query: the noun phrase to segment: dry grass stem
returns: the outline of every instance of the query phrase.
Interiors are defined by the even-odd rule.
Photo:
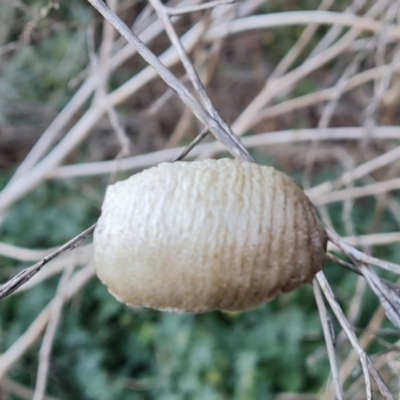
[[[212,8],[214,8],[220,5],[228,4],[232,4],[236,1],[234,0],[218,0],[214,1],[210,1],[206,3],[192,6],[188,6],[184,7],[181,6],[177,8],[168,7],[164,7],[166,11],[169,15],[173,16],[191,13],[202,11]]]
[[[341,128],[309,129],[289,130],[285,131],[262,133],[242,138],[243,144],[248,148],[304,142],[316,140],[327,141],[358,140],[362,140],[365,130],[364,128],[356,127]],[[55,179],[107,174],[113,171],[115,161],[101,161],[103,162],[82,163],[63,166],[48,172],[47,179]],[[184,146],[175,148],[162,150],[151,153],[130,157],[121,160],[120,167],[120,171],[128,171],[152,166],[158,163],[170,160],[179,155],[184,150]],[[373,139],[378,141],[385,140],[400,139],[400,128],[395,126],[389,127],[380,127],[374,130]],[[196,157],[205,153],[217,153],[224,152],[225,148],[218,142],[198,144],[191,152],[190,157]],[[307,195],[315,200],[321,195],[317,192],[314,196],[314,188],[307,190]]]
[[[355,244],[359,244],[362,239],[363,241],[363,236],[352,238],[341,238],[337,233],[330,229],[327,229],[328,239],[342,251],[358,263],[363,264],[371,264],[400,275],[400,265],[379,259],[368,255],[358,250],[349,243],[355,241]],[[365,244],[369,242],[373,244],[384,244],[396,242],[400,240],[400,234],[396,232],[396,233],[364,235],[364,238]]]
[[[365,176],[383,167],[396,161],[400,158],[400,145],[391,150],[362,164],[351,170],[347,171],[339,178],[333,182],[326,182],[320,185],[314,187],[310,189],[308,194],[311,196],[318,196],[322,194],[338,188],[349,183]]]
[[[245,160],[252,161],[251,157],[237,138],[226,132],[220,121],[216,119],[207,112],[189,92],[179,81],[144,44],[108,7],[103,2],[96,0],[89,0],[90,3],[112,24],[129,43],[133,45],[141,56],[156,70],[159,75],[178,95],[185,104],[192,109],[193,112],[202,123],[208,127],[210,131],[214,134],[219,141],[225,145],[234,156]],[[178,39],[179,45],[178,52],[183,49]]]
[[[367,399],[372,399],[372,391],[370,377],[370,373],[374,380],[385,399],[390,400],[394,400],[388,389],[379,374],[376,370],[368,356],[366,354],[359,342],[340,307],[336,301],[333,293],[323,273],[319,272],[317,275],[317,279],[320,286],[335,315],[350,341],[358,356],[361,364],[364,376],[366,388],[366,393]]]
[[[357,38],[361,31],[356,28],[352,28],[349,32],[344,35],[341,39],[325,51],[306,61],[299,66],[278,79],[270,80],[268,79],[264,87],[261,91],[252,101],[236,120],[233,124],[232,128],[235,133],[240,136],[252,125],[253,116],[255,115],[278,95],[282,96],[299,81],[314,71],[327,63],[336,57],[348,48],[353,41]],[[365,15],[372,17],[379,13],[382,7],[382,2],[377,2]],[[204,152],[200,158],[209,157],[213,154]],[[317,13],[328,13],[326,12],[318,11]],[[231,32],[230,24],[227,28]]]
[[[48,173],[63,161],[66,156],[84,139],[106,111],[106,106],[97,104],[96,108],[91,108],[86,112],[58,145],[53,148],[51,152],[20,179],[11,181],[0,193],[0,214],[17,200],[29,192],[44,180]],[[56,119],[46,132],[44,143],[37,146],[36,160],[44,151],[58,133],[57,129],[65,125],[81,105],[80,101],[87,99],[96,86],[96,78],[92,77],[81,89],[82,94],[78,99],[75,95],[76,102],[69,104],[70,112],[65,114],[60,120]],[[113,106],[120,104],[157,76],[157,72],[149,66],[133,77],[110,94],[110,101]],[[205,25],[201,20],[180,39],[186,50],[190,50],[197,44],[205,30]],[[170,68],[178,62],[179,58],[175,48],[171,47],[160,56],[160,60],[166,67]],[[113,62],[118,65],[134,54],[135,48],[129,45],[125,47],[113,57],[110,68],[114,66]],[[251,12],[259,2],[251,0],[243,12]],[[147,40],[153,39],[155,34],[150,28],[143,33],[148,32]],[[133,33],[126,28],[128,35]],[[195,100],[189,95],[189,99]],[[156,29],[156,34],[160,33]]]
[[[25,353],[31,346],[35,344],[42,334],[48,323],[51,314],[51,310],[54,300],[52,300],[40,313],[26,331],[16,340],[12,346],[7,349],[4,353],[0,355],[0,383],[8,371]],[[94,276],[95,272],[92,265],[89,265],[84,268],[73,275],[69,281],[65,292],[64,301],[68,301],[86,285]]]
[[[97,83],[98,85],[95,96],[93,101],[95,102],[104,104],[106,108],[106,113],[120,143],[121,147],[121,154],[127,157],[130,153],[130,141],[120,122],[116,111],[107,94],[107,82],[109,75],[105,61],[111,49],[111,43],[106,46],[101,48],[100,59],[96,55],[94,47],[94,34],[93,29],[90,29],[88,33],[89,52],[93,73],[97,78]],[[105,26],[105,33],[106,39],[104,43],[111,42],[113,36],[109,34],[116,31],[107,23]],[[98,62],[103,59],[102,63]]]
[[[220,141],[226,145],[230,144],[228,138],[235,144],[231,151],[233,155],[247,161],[253,161],[247,150],[233,132],[230,127],[222,118],[211,102],[200,79],[183,46],[169,18],[168,13],[162,3],[158,0],[149,0],[163,24],[167,34],[173,45],[177,50],[182,63],[200,99],[202,104],[210,115],[220,126],[221,132],[213,132],[211,126],[207,124],[208,128]],[[195,114],[193,107],[191,107],[192,110]],[[179,97],[183,100],[182,96]],[[223,139],[226,135],[227,138]]]
[[[338,25],[333,25],[326,33],[316,46],[312,50],[307,58],[311,58],[323,51],[331,45],[343,31],[343,27]],[[344,13],[355,14],[366,4],[366,0],[354,0],[344,11]]]
[[[53,142],[60,132],[83,105],[97,86],[97,76],[91,76],[80,88],[68,104],[47,129],[17,170],[15,176],[0,193],[0,213],[39,184],[43,179],[45,174],[60,163],[85,137],[106,111],[105,107],[98,105],[88,110],[68,133],[62,141],[39,163],[35,165]],[[114,106],[122,102],[136,91],[158,75],[151,67],[147,67],[140,73],[136,75],[110,95],[110,103]],[[190,49],[197,43],[204,29],[201,23],[198,23],[181,38],[185,46]],[[135,49],[128,44],[112,57],[110,64],[110,70],[115,69],[135,53]],[[151,42],[161,31],[162,24],[158,21],[146,29],[141,36],[144,41]],[[168,67],[173,66],[179,59],[175,50],[171,48],[164,53],[161,57],[162,62]]]
[[[372,18],[355,16],[355,15],[329,11],[294,11],[292,12],[274,13],[243,18],[211,28],[206,34],[205,39],[211,41],[227,36],[251,30],[259,30],[273,27],[304,24],[333,25],[348,27],[362,31],[377,33],[381,32],[384,24]],[[388,26],[388,34],[389,38],[396,39],[400,38],[400,29],[395,25]],[[317,53],[313,58],[319,57]]]
[[[73,250],[78,246],[89,236],[94,232],[95,224],[56,250],[45,257],[34,265],[22,271],[17,275],[9,281],[0,287],[0,300],[8,296],[16,290],[22,285],[29,280],[36,274],[41,270],[44,265],[64,252],[68,250]]]
[[[199,143],[207,136],[209,132],[208,128],[204,128],[202,132],[185,148],[184,147],[183,151],[176,157],[171,161],[177,161],[181,160]]]
[[[190,129],[191,124],[192,126],[193,116],[191,110],[186,107],[185,108],[175,128],[167,142],[164,147],[165,149],[177,147],[181,141]],[[168,91],[164,93],[169,93]]]
[[[58,325],[61,318],[62,310],[64,304],[67,286],[70,278],[74,270],[74,264],[72,261],[66,268],[60,280],[56,295],[53,300],[49,314],[49,319],[40,350],[39,355],[39,363],[35,391],[33,396],[33,400],[43,400],[45,394],[51,354],[52,347]]]
[[[270,81],[271,80],[275,79],[285,74],[290,68],[309,43],[318,29],[318,25],[314,24],[309,24],[304,30],[296,42],[292,47],[285,55],[273,71],[269,77]],[[330,8],[334,0],[322,0],[319,6],[318,11],[325,10]]]
[[[364,332],[359,339],[360,343],[365,350],[368,346],[375,337],[374,332],[379,328],[382,323],[384,319],[385,315],[383,308],[379,307],[370,321],[367,327]],[[343,382],[350,377],[352,373],[357,362],[357,354],[351,353],[343,363],[340,370],[340,377]],[[333,392],[332,395],[333,398]]]
[[[385,309],[386,315],[396,328],[400,329],[400,299],[398,294],[389,287],[366,265],[360,264],[359,267],[360,271],[366,280],[369,286],[377,296],[383,308]]]
[[[4,257],[24,262],[33,262],[41,260],[44,257],[51,252],[55,250],[54,248],[48,249],[40,249],[40,250],[25,248],[5,243],[0,243],[0,255]]]
[[[369,196],[373,196],[392,191],[396,190],[400,190],[400,178],[393,179],[359,187],[354,187],[346,189],[333,191],[329,192],[325,194],[321,194],[314,197],[311,191],[310,197],[314,204],[318,205],[322,204],[326,204],[339,201],[343,201],[347,199],[354,199]]]
[[[260,111],[255,115],[255,119],[250,124],[247,129],[249,129],[256,125],[263,120],[269,119],[310,106],[323,102],[328,101],[335,95],[336,87],[330,88],[318,91],[292,99],[284,101],[275,105],[272,105]],[[385,66],[383,67],[376,67],[359,73],[348,79],[342,90],[344,93],[354,89],[386,73],[386,70],[390,68],[390,66]]]
[[[8,394],[14,395],[21,399],[32,400],[33,395],[34,391],[28,388],[7,378],[5,378],[1,383],[1,390],[7,394]],[[44,395],[43,400],[58,400],[60,399],[50,396],[45,396]]]
[[[313,289],[320,317],[327,349],[331,370],[332,377],[332,381],[334,386],[337,400],[343,400],[344,396],[342,387],[339,376],[336,359],[334,342],[332,336],[329,323],[328,321],[329,317],[322,297],[320,289],[316,280],[314,278],[313,285]]]
[[[79,266],[86,265],[92,260],[93,255],[93,251],[92,244],[81,247],[75,250],[69,254],[62,255],[51,261],[47,264],[46,268],[42,269],[39,273],[32,277],[29,281],[25,283],[10,295],[16,295],[22,292],[29,290],[43,282],[48,279],[62,272],[69,264],[73,262],[75,264],[75,268]]]

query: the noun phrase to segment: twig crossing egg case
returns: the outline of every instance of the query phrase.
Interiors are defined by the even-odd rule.
[[[238,160],[222,159],[196,162],[163,163],[108,187],[99,221],[94,236],[94,260],[98,277],[118,300],[133,306],[143,306],[161,310],[202,312],[214,310],[247,310],[260,306],[282,292],[288,292],[312,280],[323,265],[327,240],[324,228],[305,193],[289,176],[272,168]]]

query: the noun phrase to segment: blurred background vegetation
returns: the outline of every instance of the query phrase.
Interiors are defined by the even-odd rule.
[[[244,313],[172,314],[129,308],[117,302],[97,280],[93,280],[65,306],[55,340],[49,373],[47,392],[51,398],[64,399],[250,400],[255,399],[317,399],[324,391],[330,371],[320,322],[311,287],[305,287],[283,296],[256,310]],[[61,1],[42,18],[38,17],[48,1],[1,0],[0,6],[0,188],[4,188],[17,167],[49,124],[69,101],[88,72],[88,25],[94,26],[95,47],[101,42],[102,20],[84,0]],[[45,182],[14,204],[5,215],[0,227],[0,242],[26,248],[43,249],[60,245],[90,226],[98,219],[104,191],[111,177],[102,176],[50,181]],[[217,69],[208,90],[222,114],[230,123],[258,92],[275,66],[290,49],[305,27],[287,26],[227,38],[221,51]],[[175,98],[152,116],[144,112],[167,89],[163,82],[155,80],[117,109],[132,144],[131,155],[146,153],[164,148],[183,110],[180,101]],[[28,328],[40,312],[54,297],[59,279],[58,274],[27,291],[0,302],[0,352],[5,352]],[[12,368],[0,388],[0,399],[31,398],[36,379],[40,340]],[[355,200],[350,216],[357,235],[399,230],[397,223],[375,196]],[[103,118],[89,138],[68,156],[67,163],[114,159],[119,150],[119,144],[107,118]],[[251,151],[258,163],[273,165],[291,174],[301,185],[308,145],[291,145],[256,149]],[[321,114],[321,105],[316,105],[265,121],[249,133],[315,127]],[[350,59],[350,54],[344,54],[298,84],[293,91],[297,97],[333,84]],[[328,279],[345,311],[349,310],[358,283],[357,276],[329,262],[325,267]],[[332,120],[331,126],[359,126],[365,104],[360,100],[365,92],[360,89],[342,97]],[[319,1],[269,0],[258,9],[257,13],[318,9]],[[372,354],[384,354],[400,337],[385,321],[369,349]],[[355,322],[355,330],[359,334],[369,323],[379,304],[368,288],[362,298],[359,317]],[[332,158],[322,156],[316,159],[311,182],[322,182],[337,176],[338,166]],[[116,88],[143,67],[143,61],[137,57],[124,63],[110,79],[109,90]],[[30,264],[0,256],[0,277],[3,282]],[[348,235],[343,217],[343,203],[335,203],[326,207],[336,230],[343,236]],[[144,8],[145,1],[122,1],[120,14],[130,24]],[[371,249],[376,256],[400,263],[400,248],[398,243]],[[386,125],[398,125],[400,114],[396,111],[385,109],[382,113]],[[150,47],[158,54],[169,46],[167,38],[161,35]],[[337,348],[338,359],[343,362],[349,351],[349,345],[341,340]],[[183,33],[198,18],[186,15],[177,26]],[[328,29],[322,26],[308,45],[310,51]],[[358,144],[341,144],[357,159],[359,152]],[[345,388],[351,388],[362,374],[357,368]],[[350,2],[335,1],[332,10],[343,11]],[[383,148],[374,144],[367,149],[367,154],[379,154]],[[188,143],[192,137],[185,137],[178,144]],[[347,398],[361,399],[355,392]],[[366,58],[365,67],[375,61]],[[329,148],[323,143],[320,154]],[[119,173],[118,180],[130,174]],[[333,317],[334,330],[340,331]],[[191,128],[194,133],[197,125],[193,122]],[[305,60],[300,56],[297,66]]]

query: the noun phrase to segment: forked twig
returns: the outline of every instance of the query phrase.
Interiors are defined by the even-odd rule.
[[[209,129],[208,128],[204,128],[200,133],[188,146],[184,148],[180,154],[172,160],[173,162],[181,160],[199,143],[208,135],[209,131]]]
[[[225,134],[233,140],[238,148],[242,150],[242,159],[249,161],[254,161],[238,137],[233,132],[231,128],[222,118],[211,102],[201,81],[182,44],[171,22],[167,11],[160,0],[149,0],[159,17],[163,23],[168,36],[170,38],[171,42],[177,50],[183,65],[190,79],[200,98],[203,105],[207,111],[218,123],[225,132]]]
[[[369,268],[364,264],[360,263],[359,267],[362,274],[368,283],[368,284],[378,298],[382,306],[385,310],[386,315],[391,322],[400,330],[400,299],[397,293],[394,291],[387,285]]]
[[[322,131],[317,129],[304,129],[262,133],[245,137],[242,140],[246,147],[251,148],[262,146],[271,146],[279,144],[285,144],[307,142],[315,139],[331,141],[352,140],[359,140],[363,137],[364,129],[359,127],[344,127],[340,128],[330,128]],[[101,175],[111,173],[114,169],[115,161],[99,161],[61,166],[49,172],[48,179],[59,179],[75,177],[85,177],[93,175]],[[184,148],[178,147],[176,148],[166,149],[122,159],[119,167],[121,171],[130,171],[151,166],[161,162],[167,161],[179,155]],[[392,126],[390,127],[379,127],[374,132],[372,137],[376,140],[381,140],[400,139],[400,128]],[[220,153],[227,150],[218,142],[214,142],[199,144],[192,151],[191,156],[195,157],[205,153]],[[305,192],[311,198],[313,202],[318,202],[319,195],[313,193],[314,187]]]
[[[234,156],[253,162],[252,158],[236,136],[233,136],[228,132],[224,128],[221,124],[215,117],[210,115],[203,107],[180,82],[160,61],[128,27],[112,11],[105,3],[100,0],[88,0],[97,11],[112,24],[129,43],[133,45],[141,56],[156,70],[159,75],[178,95],[185,104],[192,109],[193,112],[202,123],[207,126],[219,141],[221,141]]]
[[[331,229],[327,228],[328,237],[333,242],[352,260],[371,288],[377,296],[381,304],[384,309],[389,320],[400,330],[400,298],[398,294],[398,290],[392,288],[392,285],[387,283],[380,278],[369,268],[368,264],[376,265],[384,269],[400,274],[400,267],[396,264],[391,263],[376,259],[367,255],[348,244]]]
[[[334,262],[355,273],[360,276],[364,276],[361,272],[359,268],[352,264],[343,260],[340,258],[328,252],[327,251],[326,258],[326,259]],[[400,286],[392,282],[382,278],[379,280],[391,290],[397,294],[400,298]]]
[[[359,357],[363,372],[366,386],[367,399],[372,399],[372,392],[370,378],[370,373],[381,393],[387,400],[394,400],[386,385],[382,379],[369,358],[359,343],[355,334],[348,322],[344,314],[336,300],[334,295],[323,273],[319,272],[316,277],[321,288],[335,315],[350,341],[351,344],[357,353]]]

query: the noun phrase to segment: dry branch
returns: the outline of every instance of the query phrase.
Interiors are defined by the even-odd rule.
[[[0,355],[0,383],[8,371],[24,354],[29,348],[37,342],[42,334],[49,320],[51,313],[52,302],[50,302],[41,312],[25,333],[18,338],[11,347],[8,348],[4,353]],[[92,265],[89,265],[84,268],[73,275],[68,283],[64,300],[68,301],[86,285],[94,276],[95,272]]]
[[[10,295],[22,285],[28,281],[36,274],[41,270],[44,265],[64,252],[68,250],[73,250],[81,244],[86,238],[92,234],[96,225],[92,225],[92,226],[56,250],[45,257],[34,265],[22,271],[17,275],[9,281],[0,287],[0,300]]]
[[[243,144],[248,148],[313,141],[313,140],[328,141],[361,140],[365,132],[364,128],[356,127],[341,127],[343,128],[311,129],[304,129],[262,133],[255,135],[242,138]],[[48,172],[47,178],[52,179],[80,177],[107,174],[112,172],[116,161],[102,161],[100,162],[82,163],[63,166]],[[124,158],[119,164],[119,171],[130,171],[155,165],[161,162],[169,161],[180,154],[184,150],[184,146],[175,148],[162,150],[147,154]],[[379,141],[386,140],[400,139],[400,128],[387,126],[375,128],[372,139]],[[191,158],[206,153],[219,153],[226,150],[219,142],[200,144],[193,148],[190,154]],[[310,197],[317,198],[320,194],[314,195],[312,187],[307,193]]]

